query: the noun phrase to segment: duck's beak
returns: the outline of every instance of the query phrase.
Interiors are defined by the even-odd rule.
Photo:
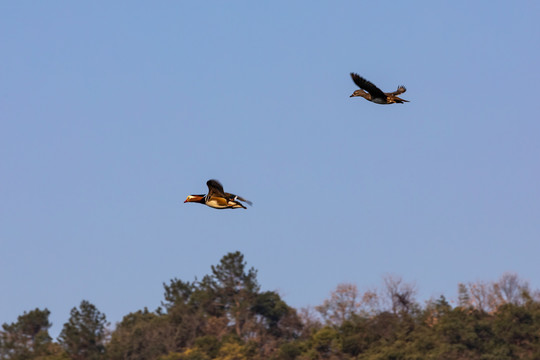
[[[354,97],[356,95],[352,94],[351,93],[350,97]]]

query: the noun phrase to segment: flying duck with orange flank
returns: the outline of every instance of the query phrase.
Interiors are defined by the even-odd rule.
[[[222,209],[247,208],[239,201],[242,201],[250,205],[253,203],[237,195],[224,192],[222,184],[218,181],[213,179],[207,181],[208,190],[208,194],[196,195],[189,195],[183,203],[191,202],[200,203],[216,209]]]
[[[355,73],[350,73],[351,77],[354,82],[360,89],[353,92],[353,94],[349,97],[362,97],[369,101],[379,104],[388,104],[409,102],[410,101],[402,99],[397,96],[403,93],[407,90],[404,86],[400,85],[395,92],[385,93],[372,83]]]

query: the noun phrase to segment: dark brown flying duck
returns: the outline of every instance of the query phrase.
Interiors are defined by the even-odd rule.
[[[223,187],[219,181],[212,179],[207,181],[208,190],[208,194],[196,195],[189,195],[184,202],[194,202],[204,204],[210,207],[217,209],[222,209],[247,208],[239,201],[243,201],[252,206],[251,202],[237,195],[229,193],[224,192]]]
[[[395,92],[385,93],[372,83],[355,73],[350,73],[351,77],[354,82],[360,89],[353,92],[353,94],[349,97],[355,97],[359,96],[364,98],[369,101],[379,104],[388,104],[410,102],[407,100],[402,99],[397,96],[403,93],[407,90],[404,86],[400,85]]]

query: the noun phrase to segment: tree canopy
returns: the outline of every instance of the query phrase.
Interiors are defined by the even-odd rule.
[[[262,291],[257,279],[257,270],[248,268],[242,253],[227,253],[201,280],[186,281],[175,278],[164,284],[164,298],[161,306],[153,311],[145,309],[128,314],[112,329],[96,306],[85,300],[71,310],[70,316],[56,342],[49,336],[49,311],[37,309],[26,312],[11,324],[3,324],[0,333],[0,360],[110,360],[244,360],[389,359],[474,359],[483,360],[540,359],[540,295],[515,274],[505,273],[495,282],[458,283],[458,296],[454,305],[442,295],[421,305],[416,299],[416,287],[396,276],[385,277],[382,288],[360,292],[354,284],[338,284],[327,300],[311,309],[293,309],[274,291]]]

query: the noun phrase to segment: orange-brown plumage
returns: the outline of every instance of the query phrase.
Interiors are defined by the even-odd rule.
[[[229,193],[224,192],[223,187],[217,180],[212,179],[207,181],[208,190],[208,194],[204,195],[189,195],[184,202],[194,202],[204,204],[210,207],[218,209],[239,208],[247,209],[240,201],[246,202],[247,204],[252,205],[251,202],[237,195]]]

